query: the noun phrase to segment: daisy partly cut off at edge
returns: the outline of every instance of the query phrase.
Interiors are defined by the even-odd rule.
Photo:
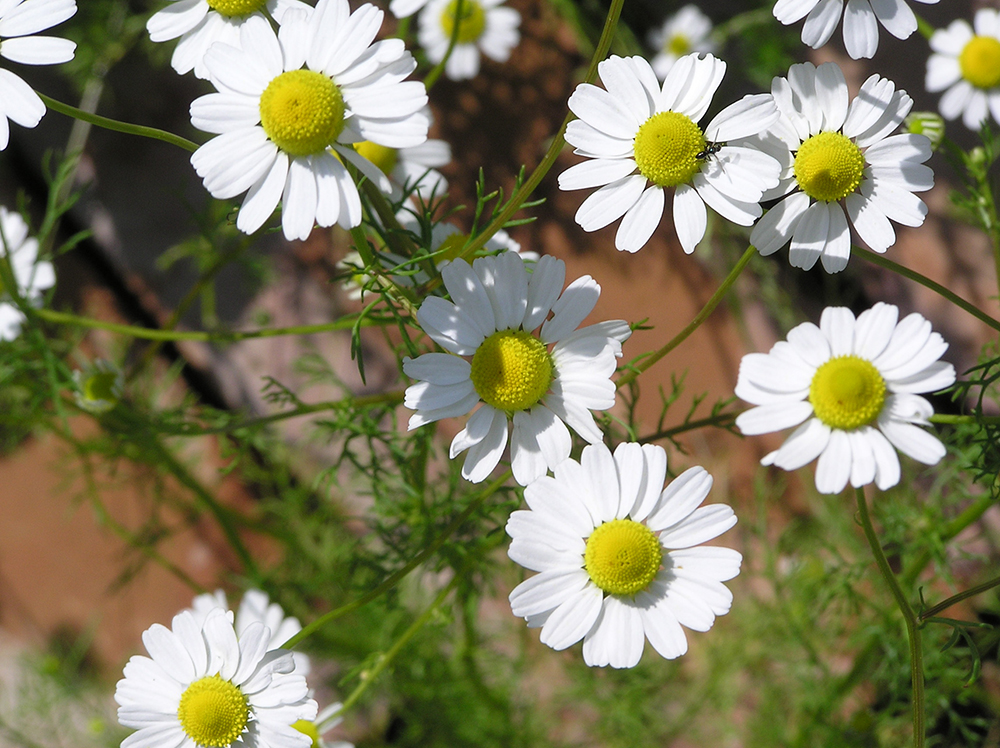
[[[843,0],[777,0],[773,9],[773,16],[785,26],[806,18],[801,35],[802,42],[815,49],[825,45],[833,34],[843,14],[843,41],[848,54],[854,59],[873,57],[878,47],[879,23],[896,38],[907,39],[918,27],[916,16],[904,0],[847,0],[846,7]],[[939,0],[917,0],[925,4],[936,4]]]
[[[524,493],[529,509],[513,512],[505,528],[512,539],[508,552],[511,559],[538,574],[519,584],[509,595],[513,614],[526,618],[529,627],[541,627],[541,642],[559,651],[583,639],[583,660],[590,666],[634,667],[640,660],[646,638],[660,655],[670,660],[686,653],[688,646],[683,627],[708,632],[717,617],[730,611],[733,595],[723,583],[738,574],[743,556],[733,549],[700,545],[730,529],[737,520],[730,506],[719,504],[701,506],[714,481],[702,467],[691,467],[664,488],[667,454],[660,446],[623,443],[612,454],[602,442],[584,448],[579,463],[569,458],[555,469],[554,477],[543,477],[527,486]]]
[[[193,70],[196,77],[208,80],[209,74],[204,59],[209,48],[217,42],[238,46],[241,25],[251,17],[265,18],[265,11],[281,25],[290,10],[310,10],[310,6],[296,0],[169,0],[171,4],[150,17],[146,25],[151,41],[158,43],[180,38],[171,58],[171,65],[176,72],[183,75]]]
[[[929,42],[933,52],[928,59],[925,85],[929,92],[938,92],[947,89],[939,104],[939,110],[946,119],[953,120],[961,115],[964,123],[969,129],[978,130],[991,113],[995,122],[1000,123],[1000,11],[992,8],[982,8],[976,12],[973,26],[960,19],[953,21],[947,28],[935,31]]]
[[[37,34],[72,17],[77,11],[76,0],[0,0],[0,56],[12,62],[29,65],[48,65],[64,63],[73,59],[76,44],[70,40]],[[6,149],[9,141],[9,120],[27,128],[34,128],[45,114],[46,107],[34,90],[21,78],[9,70],[0,67],[0,151]]]
[[[912,107],[912,99],[890,81],[875,74],[865,81],[857,97],[851,102],[843,73],[835,63],[824,63],[817,68],[810,63],[792,65],[787,78],[775,77],[771,90],[781,114],[761,143],[782,162],[783,169],[779,186],[765,194],[765,199],[781,198],[752,229],[751,242],[765,256],[790,243],[789,257],[790,265],[808,270],[820,259],[826,272],[840,272],[847,266],[851,250],[850,222],[865,245],[882,254],[897,240],[890,219],[906,226],[920,227],[927,213],[927,206],[914,194],[933,187],[933,171],[923,163],[931,157],[931,142],[924,134],[895,133]]]
[[[409,419],[409,430],[440,419],[466,415],[479,406],[451,443],[450,458],[468,450],[461,474],[471,482],[482,482],[498,464],[508,442],[508,421],[514,422],[510,439],[512,474],[524,486],[569,457],[572,443],[567,424],[589,443],[600,442],[603,436],[590,411],[610,409],[615,401],[615,386],[610,378],[616,368],[622,342],[632,334],[626,322],[618,320],[577,328],[594,308],[601,288],[589,275],[578,279],[563,291],[566,263],[551,256],[541,256],[528,277],[522,257],[507,251],[496,256],[477,258],[472,265],[460,259],[443,266],[442,277],[452,301],[429,296],[417,311],[417,319],[426,334],[447,351],[404,360],[403,371],[418,382],[406,389],[404,404],[417,412]]]
[[[693,52],[715,52],[716,44],[709,38],[713,27],[710,19],[695,5],[686,5],[666,20],[662,26],[651,31],[648,38],[650,44],[657,52],[650,64],[659,80],[663,80],[678,58]]]
[[[789,331],[786,341],[777,342],[768,354],[752,353],[742,358],[735,395],[756,406],[737,416],[736,423],[744,435],[758,435],[798,426],[779,449],[765,456],[761,463],[795,471],[818,457],[815,484],[820,493],[839,493],[850,482],[855,489],[873,482],[883,491],[899,483],[901,468],[895,449],[929,466],[937,463],[946,454],[943,444],[924,428],[935,411],[921,393],[931,393],[951,386],[956,379],[953,365],[939,360],[949,346],[922,316],[914,312],[897,323],[898,308],[881,302],[856,317],[844,307],[828,307],[823,311],[819,326],[806,322]]]
[[[225,610],[211,610],[201,627],[188,610],[175,616],[170,629],[156,623],[142,635],[149,657],[133,656],[124,668],[124,678],[117,683],[115,698],[119,705],[118,718],[122,725],[138,730],[123,741],[121,748],[311,748],[312,738],[292,725],[299,721],[313,722],[317,715],[317,704],[309,697],[305,677],[293,671],[292,652],[267,649],[272,632],[261,622],[252,623],[239,638]]]
[[[39,240],[28,236],[28,226],[20,215],[0,206],[0,250],[9,266],[16,284],[16,293],[29,304],[38,307],[42,302],[42,294],[56,283],[54,268],[50,262],[38,260]],[[0,278],[0,341],[10,341],[16,339],[20,333],[25,316],[5,287],[5,272]]]
[[[290,13],[277,37],[265,19],[252,17],[240,27],[241,48],[221,43],[212,46],[205,58],[211,80],[219,92],[200,97],[191,104],[192,123],[199,129],[218,134],[193,153],[191,163],[213,197],[226,200],[249,190],[235,222],[240,231],[251,234],[266,222],[280,201],[283,234],[288,240],[307,238],[314,225],[353,228],[362,220],[360,196],[345,163],[349,164],[387,193],[391,189],[387,177],[351,146],[365,140],[390,148],[408,148],[425,142],[429,123],[421,111],[428,101],[422,81],[404,81],[417,65],[398,38],[374,42],[384,13],[368,3],[351,13],[346,0],[321,0],[313,11]]]
[[[445,58],[453,33],[457,33],[455,45],[445,67],[445,75],[452,80],[464,80],[474,78],[479,72],[481,54],[499,63],[506,62],[511,52],[520,42],[519,26],[522,18],[516,10],[502,5],[503,0],[430,0],[419,19],[418,41],[425,51],[430,62],[436,65]]]
[[[560,190],[598,188],[579,207],[574,220],[586,231],[596,231],[622,218],[614,243],[619,250],[635,252],[643,247],[662,220],[667,190],[673,189],[673,221],[684,252],[691,253],[704,236],[707,226],[706,204],[728,220],[747,227],[762,215],[759,202],[764,191],[777,185],[780,166],[774,158],[756,149],[746,138],[767,128],[778,116],[770,94],[750,95],[724,109],[702,130],[697,123],[704,116],[725,73],[726,63],[713,56],[692,54],[678,59],[661,86],[648,62],[640,57],[611,57],[597,66],[606,90],[588,83],[580,84],[568,100],[569,107],[579,119],[569,123],[565,138],[585,160],[559,175]]]

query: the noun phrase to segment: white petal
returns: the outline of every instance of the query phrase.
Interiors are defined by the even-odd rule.
[[[615,244],[617,249],[635,253],[644,246],[658,226],[662,217],[664,205],[664,189],[656,185],[652,185],[643,192],[636,202],[626,213],[616,234]]]
[[[764,465],[774,465],[786,470],[795,470],[807,464],[820,455],[826,447],[830,438],[830,428],[814,417],[797,428],[786,440],[779,449],[765,456],[760,463]]]
[[[682,247],[686,254],[691,254],[697,245],[704,237],[707,226],[707,210],[704,202],[696,190],[688,184],[677,185],[674,196],[673,207],[673,217],[675,228]]]
[[[836,429],[832,429],[828,444],[819,457],[816,472],[816,489],[822,493],[828,494],[839,493],[846,486],[851,474],[851,446],[846,432]]]
[[[855,59],[863,58],[868,59],[872,57],[877,49],[878,43],[878,27],[875,15],[868,0],[848,0],[844,14],[843,29],[844,43],[849,56]]]
[[[613,182],[601,188],[592,194],[583,202],[575,215],[575,219],[584,231],[594,231],[608,225],[622,216],[638,201],[644,190],[647,180],[642,174],[636,174]]]

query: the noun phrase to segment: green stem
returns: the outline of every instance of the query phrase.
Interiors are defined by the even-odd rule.
[[[924,707],[925,703],[922,655],[922,646],[916,618],[885,556],[872,524],[863,488],[856,488],[856,495],[859,519],[877,565],[890,590],[903,617],[907,632],[910,653],[911,673],[913,696],[913,748],[923,748],[925,741]]]
[[[721,301],[740,275],[756,252],[756,248],[750,245],[740,259],[702,309],[689,324],[664,346],[641,361],[620,377],[615,385],[620,389],[634,381],[637,377],[660,360],[675,348],[694,332],[710,315]]]
[[[688,422],[672,428],[656,432],[647,436],[638,438],[638,442],[645,443],[656,441],[662,439],[669,439],[686,432],[709,426],[716,426],[718,427],[730,425],[734,422],[738,414],[736,413],[722,413],[719,414]]]
[[[960,593],[954,595],[924,611],[919,614],[920,621],[926,621],[939,613],[949,608],[953,605],[964,600],[978,595],[993,588],[1000,586],[1000,577],[996,577],[992,579],[980,584]]]
[[[933,423],[946,424],[959,424],[976,423],[994,425],[1000,425],[1000,416],[968,415],[934,414],[928,420]]]
[[[449,583],[440,591],[431,604],[406,630],[393,644],[391,648],[380,656],[376,664],[369,670],[362,673],[361,682],[345,700],[339,713],[343,713],[349,710],[401,650],[430,619],[438,608],[454,588],[459,580],[457,573]]]
[[[477,237],[467,244],[458,256],[463,259],[467,259],[483,248],[489,239],[504,227],[536,188],[554,164],[565,143],[564,133],[568,124],[576,116],[568,112],[540,163],[512,197],[506,206]],[[612,0],[602,33],[587,71],[585,82],[592,82],[596,76],[598,64],[604,59],[611,45],[624,2],[624,0]],[[429,288],[435,284],[429,284]]]
[[[505,483],[512,473],[508,470],[505,474],[490,484],[471,500],[469,504],[441,533],[437,538],[403,567],[393,574],[372,590],[353,601],[326,613],[307,625],[283,644],[281,648],[292,648],[327,624],[367,604],[392,588],[418,566],[439,550],[453,533],[472,516],[482,503]]]
[[[994,498],[989,492],[980,496],[964,510],[947,523],[940,534],[940,540],[943,545],[975,522],[979,520],[986,511],[996,503]],[[917,558],[903,573],[902,577],[904,585],[908,588],[912,587],[923,570],[931,560],[931,554],[930,550],[925,550]]]
[[[200,146],[192,141],[177,135],[155,128],[122,122],[91,113],[56,100],[40,92],[36,92],[48,108],[70,117],[110,130],[163,141],[191,152],[197,150]]]
[[[914,14],[916,16],[918,32],[927,40],[929,40],[936,30],[935,27],[928,22],[920,15]]]
[[[452,19],[453,24],[453,28],[449,39],[449,43],[444,56],[427,75],[424,79],[425,88],[429,92],[443,73],[457,43],[459,34],[461,30],[461,20],[466,0],[457,0]]]
[[[942,285],[881,255],[855,246],[852,249],[852,253],[876,265],[892,271],[904,277],[914,281],[933,291],[994,329],[1000,331],[1000,322],[983,312],[971,303],[963,299]]]
[[[328,323],[243,331],[184,331],[153,329],[105,321],[42,308],[33,311],[36,316],[49,322],[91,329],[100,329],[141,339],[167,341],[234,342],[249,339],[277,337],[291,335],[306,335],[352,328],[357,323],[356,314],[348,315]],[[360,322],[362,326],[376,326],[384,322],[390,322],[395,320],[369,316]]]

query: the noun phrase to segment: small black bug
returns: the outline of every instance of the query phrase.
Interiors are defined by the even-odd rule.
[[[713,155],[718,153],[727,143],[724,141],[715,142],[709,141],[706,144],[706,148],[695,155],[696,160],[708,160]]]

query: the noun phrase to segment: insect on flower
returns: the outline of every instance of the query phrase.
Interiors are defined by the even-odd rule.
[[[728,144],[724,141],[720,141],[716,142],[708,141],[704,150],[700,151],[695,155],[695,159],[703,161],[709,160],[711,156],[716,154]]]

